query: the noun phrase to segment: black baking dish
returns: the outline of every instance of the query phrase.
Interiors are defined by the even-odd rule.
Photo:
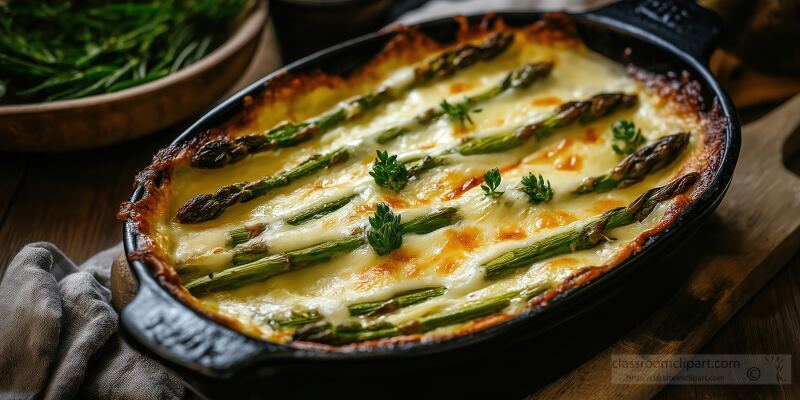
[[[591,49],[621,63],[631,63],[654,72],[686,71],[700,83],[706,109],[716,103],[727,121],[720,164],[708,188],[667,229],[651,237],[641,251],[616,268],[588,284],[560,295],[545,308],[537,308],[496,326],[442,342],[425,342],[377,347],[362,351],[332,352],[299,349],[247,337],[197,313],[163,289],[146,266],[137,260],[129,263],[139,281],[137,296],[121,313],[121,323],[128,342],[165,365],[199,393],[211,397],[318,397],[326,394],[330,397],[431,397],[435,395],[459,395],[470,398],[481,394],[516,395],[543,383],[596,349],[577,342],[608,343],[586,328],[619,313],[635,318],[643,312],[640,304],[630,303],[633,294],[661,293],[660,298],[684,276],[691,264],[683,245],[721,202],[732,176],[740,148],[740,128],[734,108],[705,65],[721,29],[717,16],[689,1],[632,0],[574,16],[583,40]],[[343,43],[287,66],[284,71],[299,73],[320,69],[325,72],[346,75],[362,65],[383,48],[394,33],[378,32]],[[276,73],[260,80],[209,112],[176,139],[175,146],[240,112],[244,96],[257,94]],[[451,17],[419,24],[420,31],[442,42],[452,41],[459,26]],[[528,25],[542,15],[534,12],[496,13],[511,26]],[[130,223],[124,225],[124,246],[127,254],[137,251],[137,234]],[[143,187],[136,188],[132,202],[143,196]],[[472,24],[479,22],[483,15],[467,17]]]

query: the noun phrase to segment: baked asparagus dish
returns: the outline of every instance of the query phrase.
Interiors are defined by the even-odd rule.
[[[586,48],[567,16],[554,14],[526,27],[510,27],[490,16],[481,26],[464,25],[456,41],[442,45],[412,28],[401,28],[384,50],[357,71],[345,77],[323,73],[283,74],[267,82],[260,96],[245,96],[240,113],[191,140],[162,150],[138,178],[147,191],[141,200],[123,205],[120,217],[135,223],[145,250],[129,256],[144,261],[172,294],[200,312],[247,335],[273,342],[337,350],[413,341],[444,340],[495,325],[548,302],[559,293],[589,283],[638,252],[649,237],[667,228],[699,196],[716,167],[722,132],[714,108],[704,113],[696,83],[684,74],[661,75],[614,62]]]

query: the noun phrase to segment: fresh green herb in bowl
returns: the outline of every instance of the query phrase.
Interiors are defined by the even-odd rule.
[[[238,19],[252,4],[252,0],[156,0],[136,2],[120,2],[108,0],[82,1],[18,1],[0,5],[0,104],[31,103],[80,98],[92,95],[120,91],[164,77],[198,61],[226,40]]]

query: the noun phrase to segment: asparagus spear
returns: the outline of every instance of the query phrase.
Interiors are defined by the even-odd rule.
[[[228,244],[230,247],[234,247],[240,244],[244,243],[257,236],[261,234],[266,228],[266,224],[262,223],[257,223],[242,227],[231,230],[228,232],[229,238]]]
[[[311,220],[320,218],[337,210],[348,204],[357,194],[351,195],[312,207],[286,219],[286,223],[294,226],[303,224]],[[251,239],[263,233],[267,226],[267,223],[257,223],[233,229],[228,232],[229,237],[228,246],[233,247],[245,243]]]
[[[197,297],[214,291],[229,290],[265,280],[274,276],[294,270],[316,262],[325,261],[339,254],[351,251],[366,243],[362,235],[351,237],[326,242],[306,248],[281,254],[269,255],[262,253],[240,253],[240,258],[235,258],[234,262],[244,263],[216,273],[210,274],[190,281],[184,285],[188,291]]]
[[[326,132],[343,122],[351,120],[376,107],[399,96],[413,87],[437,79],[444,78],[479,61],[492,59],[508,48],[515,37],[511,33],[495,33],[480,44],[463,44],[421,63],[415,67],[413,79],[395,86],[381,86],[373,91],[342,103],[321,115],[299,123],[286,122],[275,127],[264,133],[247,135],[231,139],[227,138],[210,141],[197,150],[191,158],[192,166],[198,168],[218,168],[239,161],[249,154],[276,148],[295,145],[309,139],[318,133]]]
[[[228,207],[241,202],[246,202],[261,196],[274,189],[285,186],[301,178],[309,175],[317,171],[342,162],[349,158],[350,152],[345,147],[322,155],[315,155],[307,159],[296,167],[273,176],[267,176],[249,183],[243,182],[225,186],[212,195],[208,194],[199,195],[186,202],[177,212],[176,220],[181,223],[200,223],[216,218]]]
[[[316,245],[286,253],[293,264],[308,264],[327,260],[338,254],[351,251],[368,242],[362,233],[347,237],[324,242]],[[400,235],[413,234],[419,235],[426,234],[455,223],[459,220],[457,209],[452,207],[438,210],[400,224],[399,229]],[[267,256],[267,251],[251,251],[247,249],[240,249],[234,253],[233,260],[234,265],[246,264]]]
[[[349,252],[359,247],[365,243],[363,239],[359,234],[347,237],[328,241],[302,249],[292,251],[285,253],[289,258],[293,265],[307,265],[312,263],[325,261],[339,254]],[[245,248],[236,250],[233,255],[231,263],[235,266],[252,263],[269,255],[267,248],[263,246],[256,246],[253,248]]]
[[[476,95],[465,98],[464,102],[468,107],[472,107],[478,104],[489,100],[509,90],[523,89],[528,87],[537,80],[547,76],[551,71],[553,66],[553,62],[539,62],[541,63],[526,64],[505,76],[498,84]],[[435,107],[427,110],[419,114],[410,121],[384,130],[376,139],[376,143],[383,144],[388,142],[399,136],[412,131],[426,125],[444,115],[445,111],[444,107]]]
[[[337,345],[409,334],[428,332],[443,327],[465,322],[502,311],[510,305],[511,301],[518,298],[526,302],[550,289],[550,285],[546,284],[519,291],[515,291],[499,296],[471,303],[452,309],[426,316],[399,326],[387,322],[371,323],[358,323],[334,326],[328,322],[322,321],[299,328],[293,335],[295,340],[313,341],[333,344]]]
[[[506,151],[522,144],[531,138],[542,139],[552,133],[555,129],[567,126],[577,121],[586,124],[609,114],[617,109],[623,109],[632,107],[636,104],[637,96],[621,93],[601,93],[583,101],[572,101],[563,104],[542,121],[524,126],[512,132],[506,132],[488,136],[469,139],[456,148],[461,155],[472,155]]]
[[[315,310],[310,310],[308,311],[292,311],[288,317],[282,318],[273,318],[268,322],[273,326],[279,328],[295,328],[319,321],[324,317]]]
[[[366,325],[359,323],[335,326],[325,321],[318,322],[304,326],[296,330],[293,335],[293,340],[299,340],[333,344],[338,345],[357,342],[392,337],[404,334],[399,327],[393,324],[387,322],[371,323]]]
[[[290,218],[286,219],[286,223],[294,226],[303,224],[311,220],[320,218],[325,215],[329,214],[347,205],[357,194],[353,194],[336,200],[322,204],[304,211]]]
[[[390,313],[399,309],[423,302],[431,298],[443,295],[447,291],[445,287],[437,286],[439,287],[429,287],[411,290],[395,294],[391,298],[383,300],[353,304],[347,307],[351,316],[367,316],[371,317]]]
[[[361,316],[372,317],[387,314],[402,308],[421,303],[431,298],[439,296],[445,293],[446,288],[442,287],[427,287],[398,293],[385,300],[353,304],[347,307],[351,316]],[[295,328],[310,324],[321,320],[322,316],[315,310],[300,312],[293,311],[289,317],[284,319],[274,319],[269,322],[274,326],[284,328]]]
[[[542,285],[533,287],[520,291],[515,291],[499,296],[480,301],[470,304],[464,305],[453,310],[448,310],[435,314],[420,318],[417,324],[411,324],[411,326],[418,326],[417,331],[426,332],[442,327],[461,323],[498,312],[504,309],[510,305],[512,300],[519,298],[524,301],[528,301],[551,288],[549,285]]]
[[[583,101],[565,103],[543,121],[524,126],[512,132],[471,139],[439,155],[430,155],[420,159],[403,162],[402,174],[385,178],[402,178],[403,181],[392,184],[390,188],[397,190],[403,186],[408,179],[424,171],[444,164],[447,160],[447,154],[457,152],[463,155],[472,155],[504,151],[520,145],[532,137],[543,138],[557,128],[566,126],[576,121],[587,123],[610,113],[616,109],[632,107],[636,101],[636,96],[619,93],[602,93]],[[349,150],[343,148],[324,155],[313,156],[294,169],[278,175],[266,177],[251,183],[238,183],[221,188],[214,195],[204,194],[191,199],[179,209],[176,220],[181,223],[197,223],[214,219],[228,207],[239,202],[245,202],[262,195],[274,188],[284,186],[295,180],[328,166],[344,161],[349,155]],[[384,171],[373,171],[377,182],[382,182]]]
[[[575,189],[575,194],[583,194],[609,191],[615,188],[623,188],[643,180],[645,176],[666,166],[676,159],[689,142],[690,133],[679,133],[663,137],[627,156],[608,173],[600,176],[587,178]]]
[[[248,264],[243,265],[228,269],[217,273],[213,273],[187,282],[184,286],[189,292],[196,296],[219,290],[229,290],[267,279],[270,277],[289,271],[291,266],[290,262],[287,256],[283,254],[279,254],[260,259]]]
[[[608,211],[590,220],[581,226],[545,238],[532,244],[507,252],[483,264],[485,268],[485,279],[492,280],[501,278],[520,268],[527,267],[536,262],[562,254],[595,247],[601,244],[607,240],[606,231],[622,226],[641,221],[649,215],[657,204],[684,192],[693,184],[700,174],[694,172],[685,175],[664,186],[650,189],[627,206]]]
[[[366,237],[362,232],[352,236],[324,242],[313,246],[276,255],[269,255],[264,252],[255,252],[249,253],[241,251],[234,254],[234,262],[243,263],[216,273],[193,280],[184,285],[193,295],[199,295],[214,291],[234,289],[254,282],[261,281],[273,276],[302,268],[306,266],[326,261],[340,254],[349,252],[367,243]],[[402,234],[426,234],[455,223],[460,219],[455,208],[445,208],[430,213],[401,224],[400,230]]]

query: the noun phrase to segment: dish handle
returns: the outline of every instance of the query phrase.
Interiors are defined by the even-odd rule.
[[[692,0],[623,0],[592,12],[591,14],[603,16],[632,26],[664,40],[705,64],[708,60],[712,51],[718,43],[722,28],[722,21],[719,16],[712,11],[698,5]]]
[[[170,368],[187,370],[211,378],[226,378],[244,369],[255,362],[288,356],[288,352],[281,346],[268,344],[242,335],[200,315],[161,289],[149,274],[136,273],[139,279],[139,286],[135,297],[121,312],[120,319],[127,341]]]

